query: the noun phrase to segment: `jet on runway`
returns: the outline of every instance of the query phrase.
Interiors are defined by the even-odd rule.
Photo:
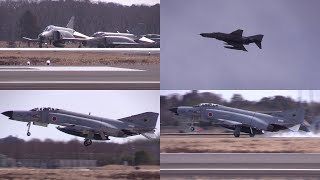
[[[37,39],[33,39],[25,37],[22,38],[26,40],[29,42],[38,42],[40,48],[41,48],[43,43],[47,43],[52,44],[56,47],[64,47],[65,42],[68,41],[80,41],[85,39],[89,37],[85,35],[78,32],[73,29],[74,25],[74,17],[72,17],[66,26],[67,27],[62,27],[51,25],[47,26],[42,33],[39,34]]]
[[[30,136],[31,135],[30,130],[31,122],[35,125],[47,127],[49,123],[50,124],[60,125],[56,128],[65,133],[86,138],[84,139],[84,146],[88,146],[92,144],[92,140],[109,140],[109,136],[118,137],[125,137],[138,135],[142,135],[150,139],[149,133],[154,133],[155,128],[159,113],[147,112],[119,119],[110,119],[84,114],[68,111],[60,109],[48,108],[35,108],[28,111],[6,111],[2,113],[4,115],[8,117],[12,120],[27,122],[28,128],[27,135]]]
[[[201,33],[200,35],[203,37],[210,38],[214,38],[218,40],[224,41],[226,44],[231,46],[225,46],[223,47],[231,49],[247,51],[244,45],[247,45],[251,43],[255,43],[261,50],[262,48],[261,43],[264,35],[259,34],[259,35],[250,36],[248,37],[242,36],[243,32],[243,30],[239,29],[229,34],[227,33],[216,32],[210,33]]]
[[[299,108],[280,112],[278,111],[266,113],[255,112],[251,111],[228,107],[216,104],[210,103],[203,103],[193,106],[182,106],[176,107],[169,109],[169,110],[177,115],[193,119],[189,130],[194,131],[193,121],[195,118],[200,119],[200,121],[213,123],[234,131],[234,136],[239,137],[241,132],[248,133],[252,138],[257,134],[262,134],[266,131],[275,132],[288,129],[292,131],[298,131],[303,124],[305,111],[303,108]]]
[[[153,36],[148,35],[144,35],[146,29],[145,24],[141,23],[140,22],[137,26],[130,31],[128,29],[126,33],[116,32],[98,32],[94,33],[91,37],[87,38],[87,40],[82,41],[83,46],[96,47],[102,47],[113,48],[115,47],[122,48],[120,47],[129,48],[143,47],[147,48],[154,47],[158,47],[160,46],[160,42],[152,40]],[[159,36],[156,37],[160,38]],[[154,39],[157,40],[159,39]]]

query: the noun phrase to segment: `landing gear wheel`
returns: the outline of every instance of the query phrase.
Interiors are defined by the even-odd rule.
[[[85,139],[84,144],[84,146],[90,146],[92,144],[92,140],[90,139]]]
[[[254,137],[255,136],[255,132],[251,131],[249,134],[250,137]]]
[[[241,126],[240,128],[240,126],[236,126],[234,132],[234,137],[240,137]]]
[[[27,136],[30,136],[32,134],[29,132],[27,132]]]
[[[195,131],[195,127],[191,126],[190,129],[192,132]]]

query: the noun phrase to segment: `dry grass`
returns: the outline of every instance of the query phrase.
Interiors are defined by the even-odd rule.
[[[85,169],[42,169],[12,168],[0,169],[0,179],[20,180],[35,179],[43,179],[58,180],[62,179],[75,180],[101,179],[114,179],[118,180],[125,179],[140,180],[144,179],[151,180],[156,179],[160,179],[160,170],[159,166],[143,166],[138,170],[132,167],[124,166],[105,166],[105,167]]]
[[[160,143],[160,151],[163,153],[178,153],[182,152],[187,153],[320,153],[319,138],[237,138],[229,137],[231,138],[207,137],[199,138],[167,136],[162,136]]]
[[[120,65],[139,65],[160,64],[160,55],[158,54],[154,55],[136,54],[117,53],[95,52],[35,52],[29,51],[17,52],[8,51],[6,52],[1,52],[0,57],[0,65],[26,65],[29,60],[32,65],[45,65],[46,61],[49,60],[55,65],[71,65],[75,66],[82,65],[88,65],[97,66],[106,65],[110,66],[115,65],[119,66]]]

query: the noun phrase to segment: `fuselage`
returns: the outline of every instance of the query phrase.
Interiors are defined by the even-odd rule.
[[[134,132],[143,127],[140,127],[136,124],[125,122],[118,120],[104,118],[90,115],[63,110],[61,109],[45,108],[37,109],[39,108],[28,111],[8,111],[3,113],[11,119],[13,120],[25,122],[33,122],[35,125],[46,126],[49,124],[59,125],[65,128],[57,128],[63,132],[68,131],[68,134],[82,132],[83,129],[94,129],[95,131],[108,132],[104,135],[118,137],[126,137],[135,134]]]
[[[223,41],[227,43],[242,44],[243,44],[247,45],[254,42],[250,37],[240,36],[218,32],[216,33],[201,33],[200,35],[204,37],[211,38],[215,38],[215,39]]]
[[[202,121],[211,122],[219,124],[219,123],[228,124],[228,122],[236,122],[245,126],[251,127],[259,130],[276,131],[281,130],[286,128],[284,127],[291,127],[302,122],[297,121],[293,118],[291,119],[287,119],[283,117],[270,115],[262,113],[245,110],[234,108],[224,106],[215,104],[208,103],[204,103],[196,106],[181,106],[176,109],[174,109],[177,115],[188,117],[199,117]]]

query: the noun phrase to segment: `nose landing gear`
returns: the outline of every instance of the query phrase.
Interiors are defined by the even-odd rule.
[[[84,146],[90,146],[92,144],[92,140],[90,139],[85,139],[84,144]]]
[[[28,122],[27,127],[28,125],[27,136],[29,136],[32,134],[30,132],[31,122]]]

